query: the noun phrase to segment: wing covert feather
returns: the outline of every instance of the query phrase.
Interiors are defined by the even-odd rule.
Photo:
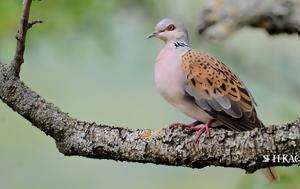
[[[248,130],[255,127],[261,127],[262,124],[257,117],[255,109],[255,102],[252,96],[242,81],[224,64],[208,54],[200,51],[190,50],[182,56],[182,67],[186,75],[187,80],[185,88],[186,93],[194,98],[196,104],[212,116],[222,122],[230,128],[235,128],[235,130]]]

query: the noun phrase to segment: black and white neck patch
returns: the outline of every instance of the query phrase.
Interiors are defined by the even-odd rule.
[[[175,42],[174,45],[176,48],[184,47],[188,47],[188,45],[183,42]]]

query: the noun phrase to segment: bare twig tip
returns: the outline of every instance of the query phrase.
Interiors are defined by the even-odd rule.
[[[16,37],[17,41],[17,45],[14,58],[11,62],[11,67],[16,76],[19,77],[19,74],[21,66],[24,61],[23,55],[24,57],[25,46],[26,36],[28,28],[33,27],[31,26],[37,23],[39,23],[42,21],[36,21],[29,23],[28,23],[30,12],[30,8],[32,1],[33,0],[23,0],[22,13],[21,15],[19,28]]]

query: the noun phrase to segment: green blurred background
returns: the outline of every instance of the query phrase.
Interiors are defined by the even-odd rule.
[[[45,23],[36,26],[29,32],[26,49],[25,62],[22,68],[21,77],[30,87],[71,115],[82,120],[95,121],[99,123],[137,128],[149,128],[158,129],[176,121],[189,122],[192,121],[166,103],[157,92],[153,79],[153,67],[156,56],[163,44],[157,40],[146,40],[145,36],[152,31],[156,22],[165,17],[179,18],[185,22],[189,29],[193,48],[201,49],[210,53],[222,60],[238,74],[251,90],[259,106],[257,109],[260,117],[267,125],[294,121],[300,112],[300,61],[300,39],[295,35],[281,35],[272,37],[259,29],[243,29],[224,41],[214,43],[201,39],[196,33],[197,14],[202,4],[202,0],[146,0],[142,1],[136,0],[71,0],[49,1],[33,1],[31,19],[42,19]],[[59,153],[53,140],[41,132],[1,102],[0,109],[0,189],[42,189],[65,188],[114,189],[118,188],[129,189],[140,188],[144,189],[217,188],[229,189],[236,188],[277,188],[300,189],[300,170],[297,166],[279,169],[283,181],[276,184],[269,185],[259,172],[249,175],[238,169],[209,167],[202,169],[194,169],[143,164],[88,159],[81,157],[65,157]],[[1,1],[0,2],[0,61],[7,63],[12,59],[15,47],[15,36],[20,14],[21,0]]]

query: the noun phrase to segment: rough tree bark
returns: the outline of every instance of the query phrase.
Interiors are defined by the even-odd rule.
[[[35,126],[54,139],[60,152],[66,155],[77,155],[92,158],[134,162],[160,164],[174,166],[183,166],[195,168],[200,168],[213,165],[215,166],[234,167],[243,169],[250,173],[262,168],[273,166],[289,166],[300,162],[295,161],[283,162],[264,162],[263,155],[288,154],[295,157],[299,155],[300,147],[300,118],[293,123],[252,130],[247,132],[234,132],[221,129],[213,130],[209,139],[202,135],[197,143],[194,139],[194,134],[188,130],[166,128],[155,131],[147,129],[140,129],[134,130],[126,128],[116,127],[80,121],[63,112],[53,104],[48,102],[42,97],[28,87],[20,80],[18,75],[20,69],[15,69],[15,66],[20,67],[23,62],[23,50],[17,51],[16,57],[21,57],[13,60],[11,64],[0,64],[0,97],[2,101],[19,114],[29,121]],[[28,21],[29,14],[24,14],[25,7],[23,10],[22,18],[26,15],[21,24],[19,31],[19,35],[26,34],[27,30],[31,27]],[[25,41],[26,35],[17,37],[18,42],[18,46],[25,47]],[[24,0],[23,6],[28,6],[32,0]]]
[[[290,34],[294,33],[300,35],[300,0],[226,0],[207,0],[200,12],[198,21],[198,32],[203,36],[212,39],[216,39],[218,40],[223,39],[238,30],[246,26],[262,28],[272,35],[275,34],[286,33]]]

